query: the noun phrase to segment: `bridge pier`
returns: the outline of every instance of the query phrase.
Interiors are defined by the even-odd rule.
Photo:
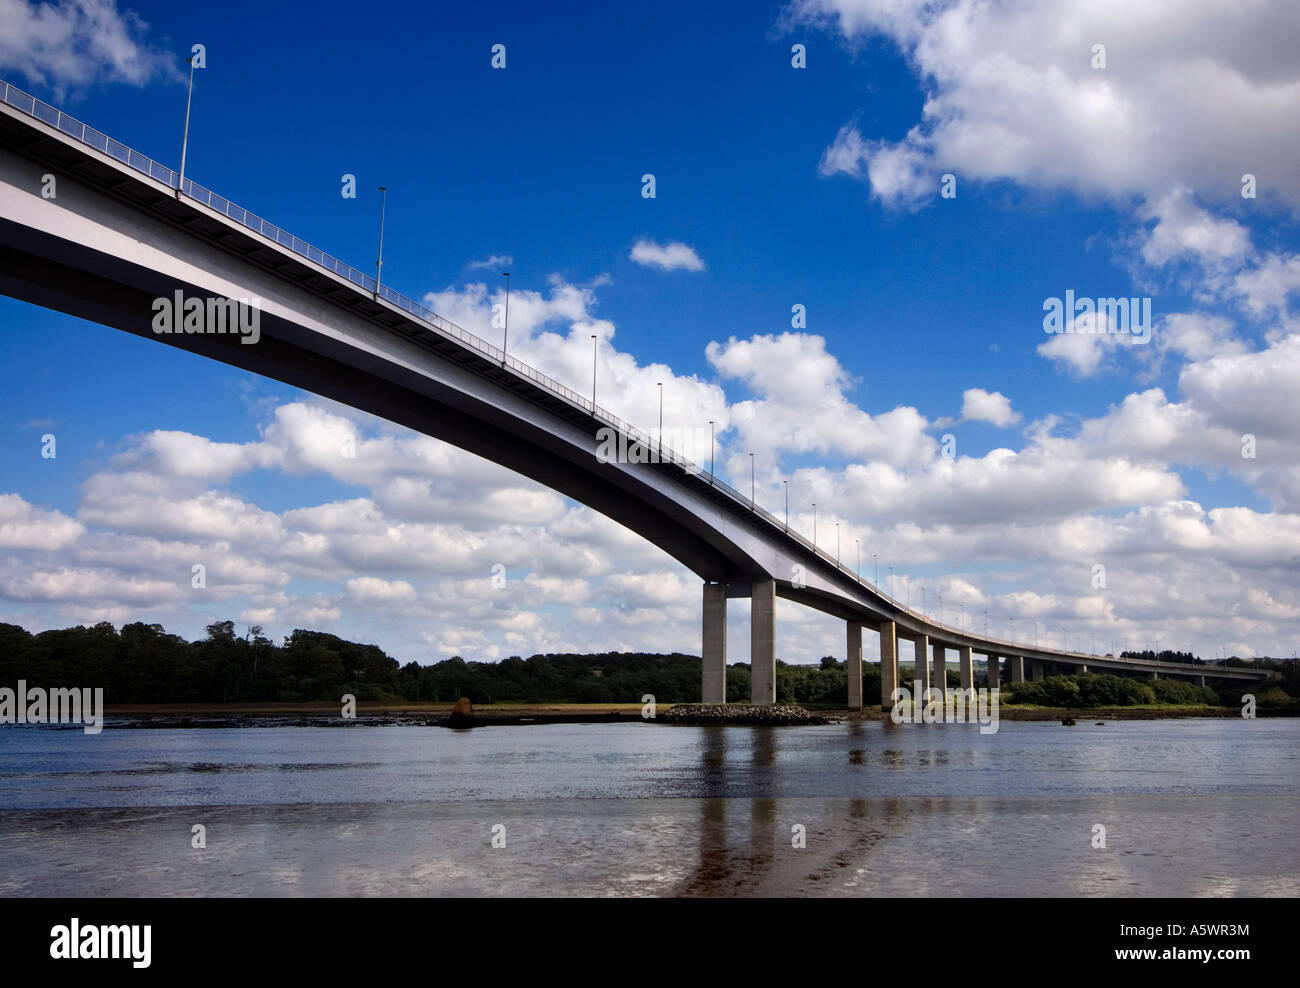
[[[1008,668],[1011,684],[1022,683],[1025,681],[1024,668],[1025,659],[1021,656],[1008,656]]]
[[[946,701],[946,654],[947,648],[943,643],[935,642],[933,646],[934,665],[933,670],[933,688],[939,692],[940,702]]]
[[[1196,685],[1201,686],[1206,686],[1206,678],[1203,674],[1196,677]]]
[[[1043,662],[1034,660],[1030,662],[1030,679],[1034,682],[1041,682],[1045,677],[1045,672]]]
[[[968,646],[960,646],[958,650],[959,658],[959,664],[960,686],[962,690],[974,689],[974,681],[972,648]]]
[[[751,598],[752,607],[751,620],[751,702],[756,705],[770,705],[775,703],[775,617],[776,585],[774,580],[755,580],[752,585]]]
[[[894,621],[882,621],[879,626],[882,695],[881,708],[884,712],[891,710],[893,705],[893,692],[899,684],[896,625]]]
[[[847,652],[847,663],[846,667],[848,708],[855,710],[861,709],[863,705],[862,684],[862,623],[855,621],[847,621],[846,626]]]
[[[718,704],[726,702],[726,587],[723,582],[711,583],[705,582],[703,586],[702,669],[702,684],[701,699],[703,703]]]
[[[998,655],[986,654],[987,666],[987,686],[989,689],[1000,688],[1001,672],[1001,660]]]
[[[913,639],[914,649],[914,690],[913,701],[917,710],[922,709],[925,704],[925,694],[930,685],[930,670],[929,666],[930,648],[928,635],[919,634]]]

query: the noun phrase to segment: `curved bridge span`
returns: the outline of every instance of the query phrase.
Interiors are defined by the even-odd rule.
[[[191,351],[347,404],[492,460],[605,514],[659,546],[703,580],[703,701],[725,701],[726,601],[751,597],[752,700],[775,702],[775,598],[794,600],[845,620],[850,707],[861,707],[862,630],[879,633],[884,706],[899,680],[897,640],[913,641],[918,686],[929,687],[932,653],[934,680],[943,687],[947,651],[956,650],[963,688],[975,686],[973,653],[988,656],[988,686],[1001,684],[1004,660],[1011,682],[1039,676],[1054,667],[1257,682],[1264,674],[1236,667],[1155,662],[1049,649],[980,635],[931,620],[889,596],[724,482],[607,411],[558,382],[317,248],[0,80],[0,293]],[[237,334],[154,333],[155,300],[175,297],[259,300],[260,337],[252,346]],[[609,462],[597,453],[609,432],[656,453],[650,463]],[[42,195],[47,173],[57,176],[57,196]]]

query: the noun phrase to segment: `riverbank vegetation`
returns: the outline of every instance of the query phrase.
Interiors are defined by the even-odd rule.
[[[350,642],[329,633],[298,629],[277,645],[253,625],[239,636],[232,621],[209,624],[204,638],[190,642],[156,624],[130,623],[117,630],[110,622],[32,634],[17,625],[0,624],[0,685],[104,687],[106,701],[113,704],[335,702],[347,692],[364,702],[453,702],[464,695],[477,705],[493,703],[638,703],[649,693],[660,703],[700,702],[700,658],[692,655],[635,653],[551,654],[481,663],[457,656],[428,664],[398,662],[377,646]],[[1069,708],[1214,704],[1240,708],[1242,687],[1198,687],[1183,680],[1145,680],[1087,673],[1003,686],[1003,704]],[[777,702],[843,708],[847,703],[847,663],[828,656],[816,665],[777,664]],[[1252,688],[1260,708],[1300,707],[1300,662],[1262,658],[1252,664],[1275,672],[1269,682]],[[750,699],[750,666],[738,662],[727,669],[727,700],[733,703]],[[869,707],[881,703],[880,666],[868,661],[863,670],[863,701]],[[905,662],[899,670],[904,685],[911,686],[912,666]],[[948,668],[948,685],[959,686],[957,670]]]

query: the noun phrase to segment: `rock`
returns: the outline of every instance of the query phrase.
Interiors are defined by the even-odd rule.
[[[461,697],[455,704],[451,713],[448,718],[448,726],[455,727],[473,727],[475,722],[471,703],[467,697]]]
[[[675,704],[656,720],[669,724],[684,725],[734,724],[739,725],[770,725],[777,726],[832,723],[834,719],[812,713],[801,707],[787,704],[757,705],[735,703],[731,704]]]
[[[1076,720],[1071,717],[1064,717],[1061,722],[1063,726],[1076,726]]]

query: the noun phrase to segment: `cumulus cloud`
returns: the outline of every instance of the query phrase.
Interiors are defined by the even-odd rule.
[[[933,194],[936,173],[950,171],[975,180],[1009,179],[1036,188],[1062,188],[1119,197],[1136,194],[1153,202],[1181,185],[1222,202],[1239,196],[1241,173],[1269,164],[1270,193],[1300,206],[1300,132],[1284,123],[1300,116],[1300,70],[1286,40],[1300,34],[1300,9],[1285,0],[1268,0],[1230,9],[1213,0],[1157,0],[1137,6],[1081,0],[1027,0],[1012,5],[963,0],[945,3],[898,0],[796,0],[785,9],[785,26],[816,24],[858,45],[883,35],[908,57],[928,89],[922,119],[901,141],[872,140],[842,129],[823,158],[823,169],[868,177],[875,195],[899,205]],[[1093,44],[1107,45],[1106,68],[1093,68]]]
[[[961,418],[966,421],[984,421],[1000,427],[1012,425],[1021,420],[1021,415],[1012,409],[1010,399],[1000,392],[989,392],[979,388],[971,388],[963,392],[963,402]]]
[[[644,238],[635,243],[629,255],[631,260],[644,266],[657,268],[664,271],[683,270],[696,272],[704,270],[705,266],[695,249],[684,243],[676,241],[663,245]]]
[[[140,86],[159,76],[180,78],[175,57],[148,44],[145,39],[149,26],[132,11],[117,9],[116,0],[58,0],[54,3],[32,3],[25,0],[0,0],[0,71],[20,73],[34,83],[53,87],[61,95],[67,88],[102,82],[121,82]]]

